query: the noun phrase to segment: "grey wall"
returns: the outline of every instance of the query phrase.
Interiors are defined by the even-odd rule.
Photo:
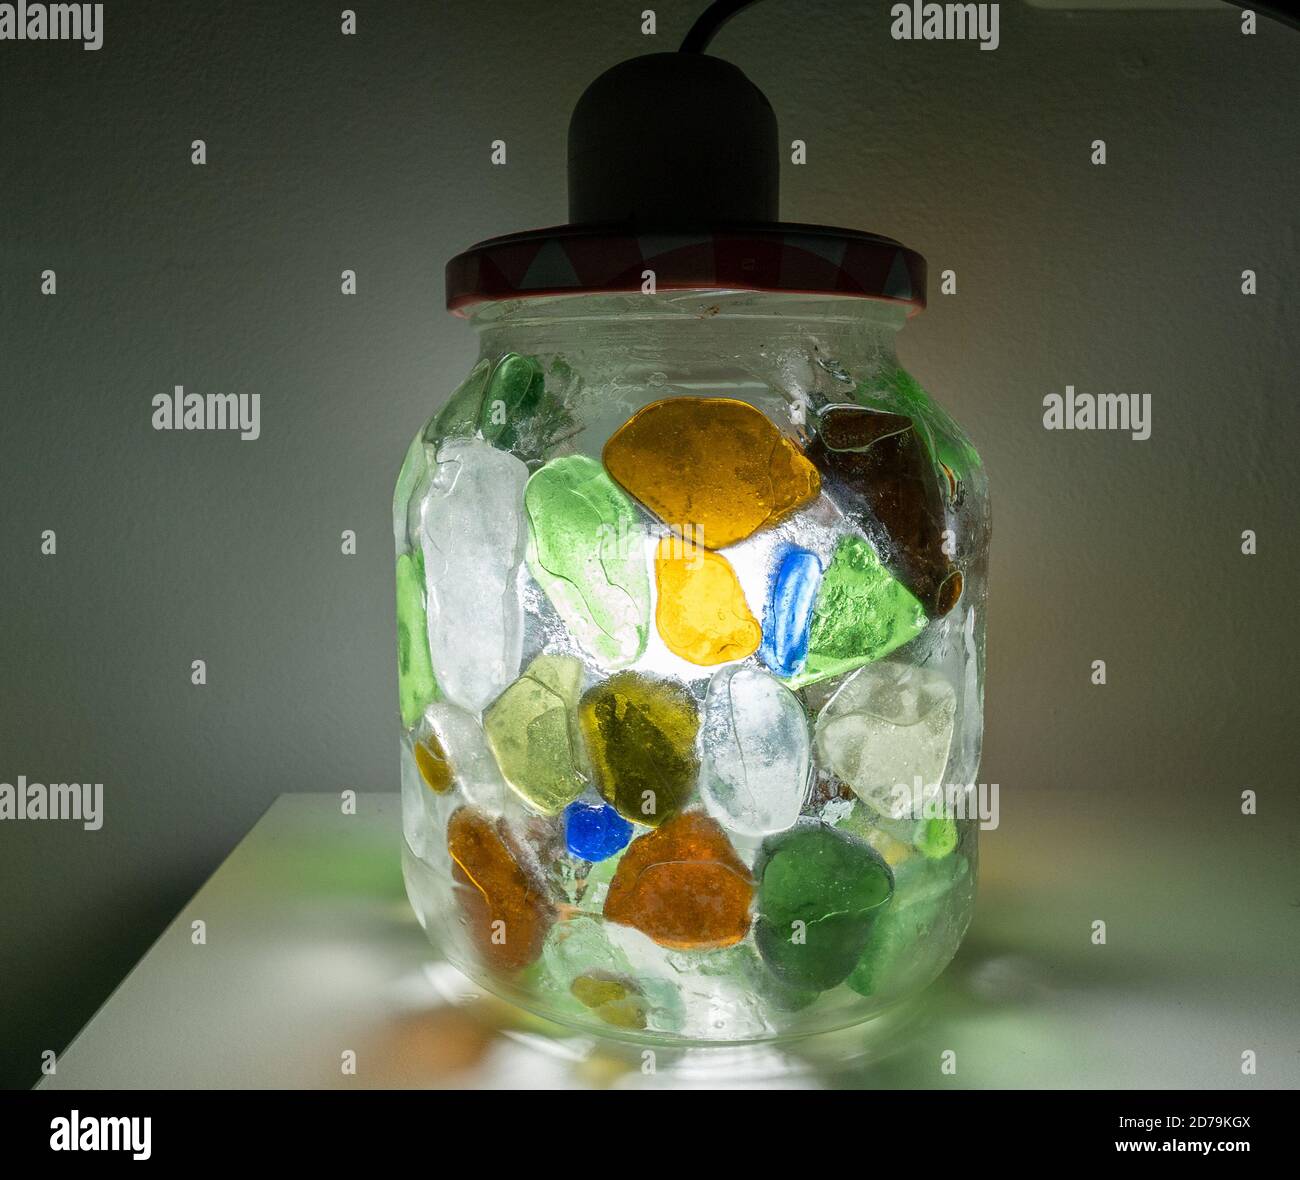
[[[472,332],[440,309],[442,262],[479,237],[564,220],[563,135],[570,105],[596,72],[639,51],[673,48],[704,0],[658,2],[659,38],[639,35],[641,3],[358,4],[359,35],[340,37],[337,4],[108,2],[105,48],[0,42],[0,779],[103,781],[107,822],[98,834],[55,823],[0,824],[3,1082],[30,1084],[42,1049],[61,1049],[179,907],[281,791],[396,787],[390,487],[409,436],[471,362]],[[965,423],[985,456],[995,497],[985,778],[1002,783],[1004,826],[1036,816],[1045,846],[1070,839],[1080,814],[1150,834],[1188,874],[1172,905],[1281,864],[1280,888],[1251,896],[1261,941],[1295,938],[1294,641],[1292,637],[1297,242],[1296,34],[1267,22],[1243,38],[1236,11],[1063,12],[1003,3],[1001,48],[889,40],[887,5],[773,0],[734,21],[715,44],[768,92],[786,138],[807,140],[808,164],[784,167],[784,215],[887,232],[958,274],[958,295],[938,297],[901,339],[902,360]],[[1042,430],[1041,397],[1065,385],[1152,394],[1151,441]],[[179,383],[198,391],[261,394],[261,440],[152,431],[149,399]],[[1264,798],[1249,861],[1222,864],[1215,827],[1235,822],[1242,787]],[[1007,875],[994,832],[986,842],[986,868]],[[489,141],[508,141],[509,166],[489,167]],[[1240,556],[1241,529],[1258,530],[1260,555]],[[1091,660],[1108,660],[1108,686],[1089,685]],[[342,268],[358,271],[359,295],[338,293]],[[1238,292],[1245,267],[1259,270],[1259,295]],[[58,272],[57,296],[37,291],[44,268]],[[57,557],[38,552],[45,528],[58,531]],[[202,137],[210,162],[191,166],[189,142]],[[195,658],[208,661],[207,687],[189,684]],[[1109,164],[1088,163],[1095,138],[1107,140]],[[360,536],[355,558],[339,553],[345,528]]]

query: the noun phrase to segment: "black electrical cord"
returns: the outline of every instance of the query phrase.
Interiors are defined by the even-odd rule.
[[[690,28],[679,49],[682,53],[704,53],[714,37],[727,22],[741,11],[759,0],[714,0]],[[1255,2],[1251,0],[1225,0],[1229,5],[1243,9],[1252,9],[1264,16],[1293,28],[1300,28],[1300,17],[1295,12],[1277,4]]]
[[[691,27],[679,48],[680,53],[704,53],[715,35],[729,20],[743,10],[759,0],[714,0]]]

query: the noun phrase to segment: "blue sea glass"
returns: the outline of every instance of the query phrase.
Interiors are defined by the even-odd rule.
[[[822,570],[821,562],[813,552],[790,545],[780,553],[771,582],[762,625],[763,636],[759,657],[776,675],[789,678],[797,672],[806,658],[814,604]]]
[[[572,854],[590,862],[597,862],[615,855],[627,845],[632,833],[632,824],[622,818],[614,808],[606,804],[591,804],[579,800],[568,805],[564,811],[566,845]]]

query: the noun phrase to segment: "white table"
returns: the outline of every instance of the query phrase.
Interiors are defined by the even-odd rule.
[[[361,794],[356,815],[344,815],[336,795],[282,795],[191,901],[73,1042],[44,1087],[545,1087],[782,1086],[801,1087],[1293,1087],[1300,1083],[1293,866],[1256,863],[1239,872],[1253,835],[1243,824],[1206,828],[1155,847],[1138,822],[1129,847],[1089,830],[1089,809],[1052,796],[1012,809],[1017,822],[985,836],[977,919],[954,965],[915,1005],[855,1030],[778,1047],[657,1052],[654,1073],[645,1073],[641,1048],[581,1036],[543,1023],[485,994],[435,957],[407,905],[400,875],[398,795]],[[1203,838],[1218,841],[1224,871],[1187,880],[1186,849]],[[1092,919],[1108,920],[1107,946],[1091,944]],[[1242,1075],[1241,1053],[1257,1053],[1258,1075]],[[1073,824],[1073,841],[1043,840],[1063,823]],[[944,1050],[956,1051],[957,1075],[939,1069]],[[191,940],[195,920],[206,924],[206,944]],[[356,1073],[344,1073],[344,1053],[356,1054]]]

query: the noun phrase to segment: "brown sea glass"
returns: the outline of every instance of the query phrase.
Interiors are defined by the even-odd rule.
[[[539,958],[545,936],[556,916],[541,886],[535,883],[512,852],[497,825],[483,813],[471,807],[461,807],[448,821],[447,837],[457,900],[471,937],[484,964],[497,971],[515,971]]]
[[[946,520],[943,490],[925,443],[907,416],[855,405],[833,405],[822,411],[808,454],[823,476],[854,494],[884,531],[889,545],[879,554],[885,565],[922,604],[929,618],[940,617],[952,609],[961,593],[962,576],[943,549]],[[864,531],[871,535],[871,520],[862,520]]]
[[[743,939],[750,926],[750,909],[755,882],[716,821],[699,812],[687,812],[664,822],[657,830],[632,842],[623,856],[608,891],[603,912],[607,919],[637,928],[662,946],[678,949],[699,949],[729,946]]]

